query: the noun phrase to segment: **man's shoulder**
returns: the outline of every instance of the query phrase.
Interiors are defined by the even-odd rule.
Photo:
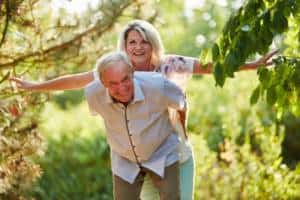
[[[105,91],[105,89],[102,83],[97,79],[96,79],[90,83],[86,86],[84,90],[85,90],[86,97],[87,96],[94,94],[99,94]]]

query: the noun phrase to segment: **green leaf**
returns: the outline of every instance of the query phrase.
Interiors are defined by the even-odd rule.
[[[236,56],[235,52],[232,51],[226,56],[224,66],[225,64],[226,74],[230,77],[234,77],[234,72],[238,70],[239,64],[238,60],[237,59],[237,54]]]
[[[271,87],[267,89],[266,98],[267,102],[270,106],[274,105],[277,99],[276,87],[274,86]]]
[[[214,76],[216,81],[216,85],[218,85],[222,87],[223,87],[223,86],[225,82],[225,75],[223,67],[218,61],[214,67]]]
[[[274,32],[279,34],[284,32],[288,27],[288,21],[284,15],[283,10],[277,9],[279,10],[275,10],[273,14],[272,21],[272,28]]]
[[[259,98],[260,94],[260,86],[257,86],[255,90],[253,91],[251,96],[250,99],[250,104],[252,105],[256,104]]]
[[[8,71],[3,77],[0,81],[0,84],[9,78],[10,74],[10,71]]]
[[[275,70],[275,74],[276,80],[277,80],[279,84],[283,84],[284,82],[288,77],[289,71],[292,69],[290,68],[285,64],[278,64],[280,65],[276,65],[274,69]]]
[[[212,48],[212,53],[213,61],[217,61],[219,57],[220,53],[219,48],[217,43],[214,43],[213,47]]]
[[[266,68],[261,68],[258,70],[259,80],[264,88],[269,88],[269,87],[271,80],[271,72]]]
[[[296,67],[293,74],[291,78],[291,82],[295,85],[296,88],[299,88],[300,91],[300,66],[299,68],[300,64],[300,63],[298,64],[299,66]]]

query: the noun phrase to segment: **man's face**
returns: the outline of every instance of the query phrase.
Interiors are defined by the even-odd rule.
[[[118,101],[122,103],[129,103],[133,98],[134,92],[133,79],[133,75],[131,70],[124,62],[121,61],[111,64],[116,66],[107,68],[102,72],[101,79],[104,85],[108,90],[111,97]]]

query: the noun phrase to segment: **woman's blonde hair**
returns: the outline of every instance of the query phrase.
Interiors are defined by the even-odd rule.
[[[132,30],[139,32],[145,41],[149,42],[152,47],[151,65],[154,65],[156,69],[160,64],[164,53],[164,49],[160,36],[158,32],[154,27],[153,25],[146,21],[142,20],[133,20],[127,24],[121,33],[118,40],[118,50],[123,51],[125,52],[126,44],[127,36],[128,38],[128,33]]]

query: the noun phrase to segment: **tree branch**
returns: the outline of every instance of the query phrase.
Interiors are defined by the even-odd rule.
[[[92,33],[97,31],[100,27],[98,25],[94,25],[94,26],[83,32],[77,35],[73,38],[61,44],[60,44],[50,47],[47,49],[26,54],[19,57],[10,62],[4,63],[0,63],[0,70],[10,68],[16,65],[21,62],[25,61],[26,59],[31,58],[42,56],[44,56],[52,52],[54,52],[58,50],[64,49],[79,41],[84,37]],[[105,28],[104,28],[100,31],[99,35],[101,35],[113,27],[114,23],[115,22],[117,18],[121,16],[123,10],[127,8],[130,4],[128,1],[125,5],[119,7],[117,11],[111,21],[107,24]]]
[[[5,25],[2,33],[2,37],[0,41],[0,49],[3,43],[4,43],[8,28],[10,16],[10,9],[9,0],[6,0],[5,2],[6,12]],[[0,8],[1,6],[2,1],[0,0]]]

